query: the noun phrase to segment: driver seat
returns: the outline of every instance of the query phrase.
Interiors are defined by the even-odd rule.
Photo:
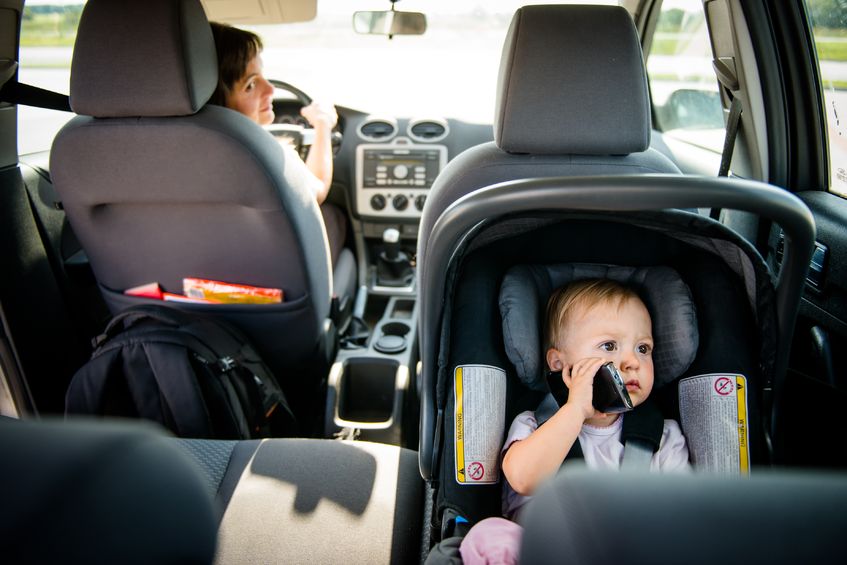
[[[150,299],[126,296],[124,290],[156,281],[167,292],[181,293],[184,276],[283,289],[284,302],[270,305],[171,304],[182,309],[206,312],[225,319],[246,333],[275,374],[294,405],[307,412],[321,406],[316,393],[337,348],[337,333],[330,319],[333,288],[327,238],[318,205],[306,186],[303,164],[294,162],[266,131],[238,112],[207,103],[217,82],[217,60],[211,29],[199,0],[90,0],[83,10],[71,65],[70,103],[77,115],[56,135],[51,154],[51,174],[69,220],[88,257],[103,297],[113,314]]]

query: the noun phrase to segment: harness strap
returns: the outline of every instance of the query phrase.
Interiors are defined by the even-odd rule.
[[[623,458],[621,464],[621,469],[626,470],[644,470],[649,469],[652,458],[654,452],[651,445],[645,442],[639,440],[631,439],[626,442],[624,447]]]
[[[664,418],[658,406],[649,397],[645,402],[624,415],[621,437],[624,449],[622,468],[648,468],[653,455],[659,448],[664,428]],[[559,404],[551,393],[544,397],[535,412],[536,420],[539,427],[551,418],[559,408]],[[573,445],[563,462],[583,458],[583,454],[578,439]]]

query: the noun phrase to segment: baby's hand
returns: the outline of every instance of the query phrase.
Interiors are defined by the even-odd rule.
[[[317,127],[323,125],[331,129],[337,124],[338,117],[335,107],[330,104],[324,104],[317,102],[314,102],[301,108],[301,115],[303,115],[312,127]]]
[[[570,380],[567,404],[571,404],[582,412],[585,419],[593,417],[598,414],[593,406],[593,382],[595,374],[606,361],[600,358],[587,358],[579,361],[570,367]]]

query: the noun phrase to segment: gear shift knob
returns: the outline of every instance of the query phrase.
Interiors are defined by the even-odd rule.
[[[398,259],[399,251],[399,246],[400,232],[395,228],[388,228],[384,230],[382,238],[385,245],[385,256],[388,261],[395,261]]]

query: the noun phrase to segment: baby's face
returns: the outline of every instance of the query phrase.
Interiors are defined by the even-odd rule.
[[[621,375],[634,405],[642,403],[650,394],[654,381],[654,371],[652,355],[653,347],[651,320],[648,310],[640,300],[632,299],[622,303],[602,303],[575,311],[561,332],[560,353],[567,369],[581,359],[598,357],[614,363]]]

